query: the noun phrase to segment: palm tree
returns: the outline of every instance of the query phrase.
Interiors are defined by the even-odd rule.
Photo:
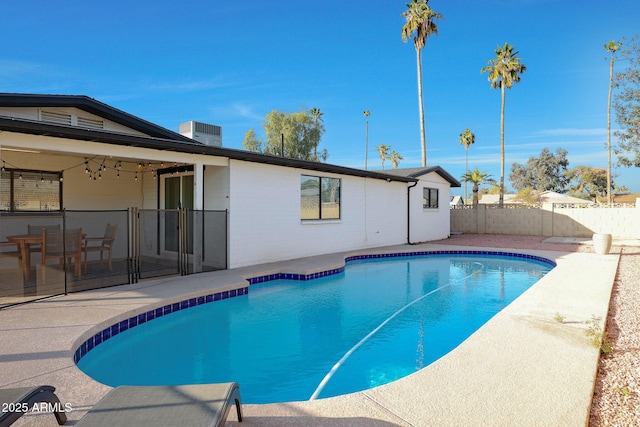
[[[466,172],[460,179],[464,182],[470,182],[474,184],[472,189],[473,195],[473,205],[475,208],[478,204],[478,199],[479,185],[483,183],[489,183],[493,182],[490,174],[486,171],[480,172],[478,168],[470,172]]]
[[[317,148],[319,144],[320,140],[320,136],[322,132],[320,128],[320,127],[322,120],[323,113],[317,108],[312,108],[309,112],[314,119],[316,131],[318,132],[318,137],[316,143],[314,147],[314,160],[317,161],[318,159],[317,152]]]
[[[385,161],[388,157],[387,153],[390,148],[389,146],[382,144],[381,144],[376,147],[376,149],[379,153],[380,158],[382,162],[382,168],[384,171],[384,163]]]
[[[496,57],[488,61],[489,65],[481,69],[481,73],[488,72],[488,79],[493,89],[500,88],[502,97],[501,110],[501,127],[500,131],[501,153],[501,173],[500,180],[499,205],[503,207],[504,197],[504,184],[505,162],[504,141],[505,89],[510,89],[514,83],[520,82],[520,74],[526,71],[526,67],[517,56],[520,52],[514,52],[514,48],[506,42],[503,47],[499,46],[495,51]]]
[[[615,41],[611,41],[604,45],[605,50],[610,53],[610,65],[608,97],[607,124],[607,143],[608,157],[607,180],[607,201],[610,206],[612,204],[611,189],[611,112],[611,98],[613,86],[613,73],[615,54],[620,48],[622,44],[616,44]]]
[[[467,127],[460,135],[460,143],[464,146],[466,155],[466,164],[465,173],[468,173],[468,150],[469,146],[475,144],[475,136]],[[467,186],[465,181],[464,197],[465,203],[467,200]]]
[[[427,38],[432,34],[438,34],[437,19],[443,18],[443,15],[435,12],[428,6],[428,0],[412,0],[412,2],[405,5],[409,8],[401,15],[406,19],[406,23],[402,28],[402,39],[405,43],[409,38],[413,37],[414,45],[416,50],[417,62],[418,86],[419,109],[420,119],[422,159],[422,166],[426,167],[427,162],[426,151],[426,141],[423,100],[421,50],[426,44]]]
[[[397,169],[399,164],[399,160],[403,160],[403,156],[394,150],[395,151],[392,151],[388,157],[392,164],[393,169]]]
[[[364,110],[363,114],[366,119],[366,134],[365,153],[365,170],[369,169],[368,168],[367,161],[368,163],[368,116],[370,115],[370,111],[368,110]]]

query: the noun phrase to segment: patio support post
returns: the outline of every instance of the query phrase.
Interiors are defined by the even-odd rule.
[[[204,165],[201,163],[194,163],[194,201],[193,205],[195,210],[204,210]]]
[[[200,163],[194,163],[194,202],[193,225],[193,229],[187,232],[193,233],[193,250],[192,259],[193,273],[202,272],[203,246],[203,226],[204,204],[204,164]]]

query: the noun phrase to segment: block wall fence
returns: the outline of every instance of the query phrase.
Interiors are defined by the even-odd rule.
[[[640,198],[635,205],[597,206],[557,204],[548,203],[538,207],[527,207],[520,205],[506,205],[502,208],[494,205],[479,205],[475,208],[470,206],[462,208],[456,207],[450,210],[450,228],[452,233],[533,235],[551,237],[590,237],[595,233],[607,233],[618,239],[640,239]]]

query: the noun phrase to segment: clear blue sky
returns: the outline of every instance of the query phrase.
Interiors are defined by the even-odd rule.
[[[54,2],[26,0],[3,3],[0,31],[0,92],[84,94],[175,131],[182,122],[194,120],[221,125],[225,147],[241,148],[245,133],[251,128],[263,136],[262,121],[271,110],[290,112],[318,107],[324,114],[326,132],[320,145],[329,151],[328,163],[363,168],[365,148],[365,109],[369,109],[369,168],[381,168],[374,146],[385,143],[405,157],[399,167],[421,166],[415,52],[412,42],[403,43],[400,36],[406,0],[238,1],[209,0],[99,1],[93,0]],[[527,70],[519,84],[506,94],[506,185],[512,162],[524,163],[543,149],[566,148],[571,168],[580,165],[606,167],[606,109],[609,67],[603,43],[640,32],[640,2],[636,0],[612,0],[605,3],[593,0],[430,0],[430,6],[445,17],[439,21],[439,36],[430,37],[423,52],[424,86],[428,166],[439,165],[458,178],[464,173],[465,153],[458,136],[467,126],[476,134],[476,144],[469,148],[469,168],[489,171],[496,180],[500,176],[499,156],[500,91],[490,89],[486,74],[480,73],[498,45],[508,42],[518,50]],[[616,182],[640,193],[640,170],[616,167]]]

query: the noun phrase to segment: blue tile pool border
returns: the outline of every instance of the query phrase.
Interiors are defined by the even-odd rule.
[[[74,353],[74,360],[76,364],[90,351],[103,342],[127,330],[168,314],[209,303],[248,294],[249,286],[236,289],[195,297],[157,307],[114,324],[98,332],[81,344]],[[430,250],[428,251],[418,251],[357,255],[345,257],[345,266],[308,274],[286,273],[276,273],[252,277],[247,279],[250,285],[283,279],[290,280],[306,281],[338,274],[344,271],[345,267],[349,262],[378,259],[438,255],[465,255],[502,256],[533,260],[545,263],[552,267],[556,266],[555,262],[546,258],[528,254],[502,251],[472,250]]]
[[[90,337],[79,346],[74,353],[74,361],[76,364],[90,351],[100,344],[121,333],[152,320],[175,312],[210,303],[248,294],[248,287],[241,288],[230,290],[199,296],[168,304],[153,308],[145,312],[133,316],[105,328]]]
[[[460,250],[432,250],[428,251],[419,251],[358,255],[350,256],[345,258],[345,266],[350,262],[364,260],[391,258],[437,255],[465,255],[502,256],[519,258],[538,261],[545,263],[552,267],[556,266],[555,262],[546,258],[528,254],[502,251]],[[250,285],[267,282],[275,280],[294,280],[305,281],[338,274],[344,271],[345,267],[341,267],[308,274],[286,273],[274,273],[266,275],[248,278]]]

